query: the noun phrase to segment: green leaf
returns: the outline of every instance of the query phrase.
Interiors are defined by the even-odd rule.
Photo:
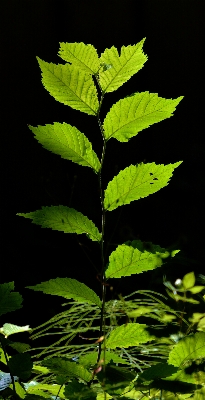
[[[128,324],[120,326],[115,329],[112,330],[106,342],[106,347],[112,349],[114,349],[118,347],[122,347],[126,348],[132,346],[136,346],[140,343],[146,343],[149,341],[154,340],[154,336],[151,336],[146,329],[147,325],[143,324],[133,323],[128,323]]]
[[[68,278],[58,278],[54,279],[51,279],[48,281],[43,282],[34,286],[28,286],[26,287],[35,291],[41,291],[46,294],[61,296],[67,299],[72,298],[80,302],[85,302],[91,304],[95,304],[101,307],[101,301],[94,291],[88,287],[84,284],[74,279]]]
[[[205,333],[203,332],[198,332],[194,334],[192,334],[181,339],[174,347],[171,351],[169,355],[168,363],[178,367],[186,367],[187,363],[188,363],[192,360],[200,359],[205,357]]]
[[[63,158],[74,162],[80,165],[90,167],[97,173],[100,169],[101,165],[99,160],[96,154],[92,149],[92,145],[83,133],[80,132],[77,128],[65,123],[60,123],[56,122],[53,124],[48,124],[44,126],[40,126],[36,127],[29,126],[30,130],[34,133],[35,137],[42,146],[46,149],[54,153],[59,155]]]
[[[34,381],[32,381],[28,384],[26,384],[26,389],[27,393],[34,395],[35,394],[40,394],[44,397],[51,399],[51,397],[52,396],[48,395],[48,392],[52,394],[52,395],[56,397],[52,397],[58,399],[59,399],[59,397],[64,399],[65,397],[63,393],[64,391],[64,387],[61,388],[59,384],[44,384]],[[55,396],[59,395],[58,396],[58,397]],[[60,388],[60,392],[59,390]]]
[[[28,354],[15,354],[17,355],[13,355],[9,360],[8,365],[10,370],[13,375],[15,375],[24,380],[25,379],[26,381],[30,377],[33,364],[33,363],[31,360],[31,356]]]
[[[156,268],[161,266],[163,262],[161,256],[167,250],[161,248],[157,245],[150,244],[150,248],[146,250],[143,248],[143,244],[140,240],[136,240],[127,245],[126,243],[118,246],[115,251],[112,252],[109,258],[109,263],[107,269],[105,273],[107,279],[112,278],[119,278],[123,276],[129,276],[132,274],[136,274],[141,273],[145,271],[152,270]]]
[[[176,107],[183,98],[183,96],[173,100],[171,99],[165,99],[160,97],[155,93],[146,92],[140,93],[136,93],[133,95],[120,100],[115,104],[111,108],[107,114],[103,124],[105,138],[108,140],[113,137],[114,138],[121,142],[128,142],[128,140],[144,129],[155,123],[171,117],[176,108]]]
[[[81,213],[72,208],[60,205],[59,206],[43,207],[39,210],[33,212],[25,213],[17,213],[18,216],[22,216],[33,220],[32,223],[39,225],[43,228],[50,228],[54,230],[61,231],[65,233],[75,233],[79,234],[86,233],[87,237],[94,241],[100,242],[101,238],[101,235],[98,230],[94,223]]]
[[[78,400],[82,399],[83,400],[87,400],[96,399],[97,393],[96,393],[86,385],[75,380],[73,381],[68,383],[65,387],[65,392],[64,390],[65,396],[65,397],[69,399],[70,400],[72,399],[75,400],[79,399]]]
[[[195,277],[194,272],[191,272],[187,274],[183,277],[182,282],[184,289],[187,289],[185,290],[192,288],[194,286],[195,282]]]
[[[139,380],[151,381],[151,380],[168,377],[174,373],[178,370],[178,368],[171,365],[169,365],[166,363],[159,363],[150,367],[144,371],[139,375]]]
[[[147,60],[147,56],[143,52],[142,47],[144,43],[145,38],[135,45],[123,46],[122,45],[120,57],[117,49],[113,46],[109,49],[105,49],[104,53],[102,53],[100,59],[102,66],[107,65],[112,66],[104,71],[104,68],[99,70],[99,81],[101,89],[104,93],[109,92],[113,92],[121,86],[126,82],[143,67],[144,64]]]
[[[183,162],[181,161],[174,164],[163,165],[163,164],[156,165],[154,162],[145,164],[141,163],[136,166],[132,165],[128,167],[123,170],[109,182],[106,190],[105,191],[105,195],[104,204],[105,210],[111,211],[122,205],[128,204],[132,201],[149,196],[149,195],[158,191],[162,188],[168,185],[169,181],[173,174],[173,170],[179,166]]]
[[[17,292],[10,293],[14,290],[14,282],[8,282],[10,283],[6,283],[0,284],[0,315],[2,315],[16,310],[22,308],[22,303],[23,299],[21,295]]]
[[[68,361],[67,359],[58,357],[53,357],[55,358],[44,360],[41,364],[49,368],[50,370],[58,375],[63,375],[80,378],[86,382],[89,382],[92,378],[92,374],[88,371],[82,366],[73,362]]]
[[[18,352],[21,353],[25,352],[29,350],[31,346],[30,345],[26,343],[17,342],[13,342],[9,341],[11,342],[7,344]]]
[[[196,294],[201,292],[205,287],[205,286],[196,286],[192,287],[188,289],[192,294]]]
[[[95,74],[98,72],[100,65],[100,61],[98,57],[97,51],[93,45],[89,44],[87,45],[81,42],[79,43],[65,43],[61,42],[60,45],[60,49],[58,54],[61,58],[67,62],[71,63],[76,67],[81,69],[90,74]]]
[[[25,326],[19,326],[7,323],[5,323],[1,329],[0,327],[0,332],[7,338],[9,335],[21,332],[29,331],[32,329],[28,327],[30,326],[29,325]]]
[[[97,356],[96,350],[95,352],[89,353],[79,358],[79,363],[84,366],[86,367],[90,367],[95,365],[97,361]],[[129,363],[121,357],[113,352],[107,351],[105,351],[105,364],[108,364],[111,360],[115,363],[124,364],[128,364],[129,366]],[[100,357],[104,359],[104,351]]]
[[[48,63],[44,61],[37,57],[38,62],[41,69],[42,75],[42,82],[46,90],[48,90],[51,96],[52,96],[58,101],[75,109],[90,115],[97,115],[99,104],[98,100],[96,87],[93,81],[92,76],[83,71],[68,64],[63,65],[59,64]]]

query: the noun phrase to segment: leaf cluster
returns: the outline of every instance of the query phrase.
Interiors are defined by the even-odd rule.
[[[40,144],[46,149],[77,164],[91,168],[98,179],[100,197],[102,226],[98,228],[93,221],[79,211],[64,205],[45,207],[33,212],[17,214],[44,228],[49,228],[66,233],[84,234],[99,246],[100,263],[99,278],[101,285],[101,296],[83,283],[69,277],[52,279],[27,288],[66,299],[64,310],[37,328],[4,323],[0,329],[0,398],[33,400],[52,399],[98,399],[170,399],[202,398],[205,394],[205,374],[204,370],[205,348],[205,314],[195,312],[190,316],[185,314],[185,308],[177,311],[169,306],[167,297],[149,290],[139,290],[127,296],[106,301],[106,287],[110,285],[109,280],[146,272],[160,267],[180,251],[176,249],[171,252],[157,245],[134,240],[117,245],[106,260],[104,246],[105,216],[107,212],[148,196],[167,186],[174,171],[182,161],[167,165],[151,163],[137,163],[122,170],[108,183],[106,189],[102,185],[102,173],[107,143],[112,138],[125,143],[150,126],[171,117],[183,96],[173,100],[161,98],[155,93],[144,92],[131,94],[115,103],[101,122],[100,113],[105,95],[118,89],[143,67],[147,58],[142,49],[145,38],[135,45],[122,46],[120,55],[114,45],[99,56],[93,45],[81,43],[60,43],[59,57],[66,63],[56,64],[46,62],[37,57],[42,76],[42,84],[54,99],[72,108],[96,118],[103,141],[101,158],[96,154],[88,137],[71,124],[55,122],[44,126],[29,127]],[[185,306],[187,302],[196,305],[205,300],[201,293],[205,286],[195,285],[195,275],[193,271],[174,284],[163,279],[169,298]],[[19,293],[13,292],[15,285],[11,282],[0,285],[0,316],[21,308],[22,298]],[[10,340],[10,335],[28,332],[32,341],[50,336],[55,338],[51,345],[32,347],[28,344]],[[17,353],[11,355],[11,349]]]

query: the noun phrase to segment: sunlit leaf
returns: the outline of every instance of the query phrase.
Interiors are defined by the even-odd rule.
[[[25,213],[17,213],[18,216],[22,216],[26,218],[32,219],[32,222],[38,225],[41,225],[42,228],[50,228],[54,230],[61,231],[65,233],[75,233],[80,234],[85,233],[91,240],[96,241],[101,241],[101,235],[98,230],[94,223],[81,213],[72,208],[60,205],[59,206],[43,207],[39,210],[33,212]]]
[[[145,164],[142,163],[135,166],[131,165],[123,170],[109,182],[106,190],[105,191],[105,197],[104,202],[105,210],[111,211],[122,205],[128,204],[132,201],[137,200],[148,196],[158,191],[162,188],[168,185],[169,181],[172,176],[174,169],[178,167],[182,162],[182,161],[172,164],[165,165],[161,164],[157,165],[154,162]]]
[[[194,334],[192,334],[181,339],[174,347],[171,351],[169,355],[168,363],[178,367],[186,367],[187,363],[193,360],[199,359],[205,357],[205,333],[203,332],[198,332]]]
[[[129,276],[132,274],[137,274],[141,273],[145,271],[152,270],[162,265],[163,262],[161,256],[166,250],[161,248],[157,245],[153,245],[151,242],[149,249],[143,248],[143,242],[134,240],[128,246],[127,244],[119,245],[116,250],[112,252],[109,258],[109,262],[108,266],[106,270],[106,278],[119,278],[123,276]]]
[[[81,42],[79,43],[65,43],[61,42],[60,45],[60,49],[58,54],[61,58],[67,62],[71,63],[75,66],[81,69],[90,74],[95,74],[98,72],[100,65],[100,61],[98,57],[97,51],[93,45],[89,44],[85,44]]]
[[[132,346],[136,346],[140,344],[138,343],[146,343],[150,341],[154,340],[154,336],[151,336],[146,329],[147,326],[144,324],[133,323],[129,323],[125,325],[123,325],[112,330],[106,342],[106,347],[109,349],[114,349],[118,347],[122,347],[126,348]]]
[[[85,381],[85,382],[89,382],[92,378],[92,374],[82,366],[74,362],[71,362],[64,358],[56,357],[54,357],[54,358],[43,361],[42,364],[47,367],[53,372],[59,375],[63,374],[64,375],[72,377],[76,377],[81,379]]]
[[[19,326],[7,323],[5,323],[2,327],[1,329],[0,327],[0,332],[6,337],[10,336],[9,335],[21,332],[29,331],[32,329],[28,327],[30,326],[29,325],[23,326]]]
[[[195,276],[194,272],[191,272],[187,274],[183,277],[182,283],[185,290],[186,288],[186,290],[192,288],[195,284]]]
[[[133,95],[120,100],[115,104],[111,108],[107,114],[103,123],[104,133],[106,140],[114,138],[121,142],[126,142],[141,131],[156,123],[171,117],[176,108],[176,107],[183,98],[183,96],[173,100],[159,97],[156,93],[143,92],[141,93],[136,93]]]
[[[96,154],[92,149],[92,145],[83,133],[82,133],[75,127],[65,123],[61,123],[55,122],[53,125],[49,124],[42,126],[35,127],[29,126],[29,127],[34,134],[39,143],[46,149],[54,153],[59,155],[63,158],[74,162],[80,165],[90,167],[96,172],[98,172],[101,166],[100,162]]]
[[[104,93],[109,92],[113,92],[121,86],[127,81],[142,68],[144,64],[147,60],[147,56],[144,54],[142,49],[145,39],[144,39],[135,45],[122,46],[120,55],[119,56],[118,51],[113,45],[110,49],[106,49],[101,55],[100,60],[102,64],[111,66],[105,70],[102,67],[99,71],[99,81],[101,88]]]
[[[48,63],[44,61],[37,57],[38,62],[41,69],[42,75],[42,82],[46,90],[58,101],[75,109],[90,115],[96,115],[99,105],[97,94],[97,90],[91,75],[80,69],[76,68],[69,64],[58,64]]]
[[[61,296],[67,299],[73,298],[75,300],[92,304],[95,304],[101,307],[101,301],[94,291],[84,284],[74,279],[68,278],[55,278],[57,279],[52,279],[48,281],[43,282],[34,286],[28,286],[26,287],[35,291],[41,291],[47,294]]]

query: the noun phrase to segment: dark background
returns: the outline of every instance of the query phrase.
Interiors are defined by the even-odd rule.
[[[113,245],[108,251],[114,250],[116,243],[122,243],[127,240],[139,239],[163,246],[181,249],[181,256],[165,268],[113,282],[114,293],[128,294],[133,290],[144,288],[163,290],[163,273],[170,279],[182,278],[183,274],[192,271],[204,274],[204,169],[205,165],[204,148],[204,131],[202,123],[204,116],[204,33],[205,4],[203,0],[107,0],[101,1],[35,0],[2,0],[0,6],[1,80],[1,161],[1,283],[15,281],[15,288],[21,292],[26,300],[22,323],[33,324],[34,316],[37,321],[47,319],[63,300],[32,292],[23,287],[58,277],[68,277],[75,278],[88,285],[100,294],[100,285],[96,277],[97,272],[91,262],[99,269],[100,253],[97,244],[88,240],[85,236],[69,235],[34,226],[29,220],[16,216],[17,212],[35,211],[42,206],[63,204],[77,209],[94,221],[100,230],[101,221],[97,179],[91,170],[66,161],[42,148],[34,138],[26,124],[36,126],[56,122],[66,122],[74,125],[88,137],[100,158],[102,143],[95,118],[74,110],[54,100],[43,87],[36,56],[48,62],[59,63],[63,62],[57,55],[60,42],[81,42],[94,44],[99,54],[113,45],[120,51],[121,46],[137,43],[145,37],[144,51],[149,57],[143,68],[117,91],[106,95],[101,116],[102,120],[113,103],[133,92],[149,91],[165,98],[175,98],[185,96],[178,106],[173,117],[146,129],[124,144],[113,139],[108,142],[103,178],[104,186],[124,167],[143,161],[167,164],[183,160],[183,164],[174,171],[174,175],[169,185],[153,195],[118,209],[107,215],[107,240],[121,211],[121,217],[112,238]]]

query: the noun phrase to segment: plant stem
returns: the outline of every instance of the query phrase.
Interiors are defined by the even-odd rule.
[[[106,142],[101,122],[99,116],[100,111],[104,95],[103,92],[101,96],[98,112],[97,115],[97,119],[103,141],[103,146],[101,160],[101,167],[98,175],[99,181],[100,200],[101,204],[102,222],[102,228],[101,249],[101,279],[102,301],[101,315],[100,322],[100,337],[105,336],[104,327],[104,315],[105,299],[106,295],[105,276],[105,267],[104,246],[104,241],[105,219],[104,198],[104,193],[102,183],[102,169],[105,155],[106,147]],[[99,345],[97,362],[101,361],[100,360],[102,348],[102,342],[99,342]],[[105,346],[104,348],[104,354],[105,352]]]

